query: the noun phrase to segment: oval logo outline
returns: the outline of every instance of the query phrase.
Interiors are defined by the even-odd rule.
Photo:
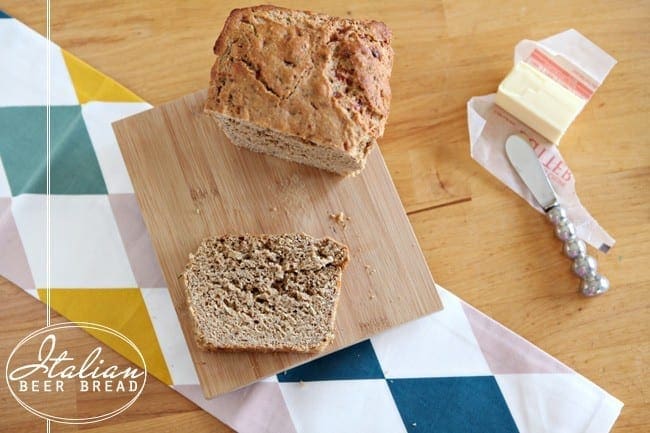
[[[122,333],[104,325],[90,322],[65,322],[46,326],[32,332],[18,342],[11,352],[7,360],[5,371],[5,379],[10,392],[15,400],[27,411],[43,419],[62,424],[90,424],[106,420],[123,412],[133,405],[142,393],[145,387],[147,379],[147,370],[146,361],[142,353],[135,343]],[[19,397],[16,394],[9,380],[10,373],[9,369],[12,359],[18,350],[26,343],[36,337],[47,332],[60,330],[68,328],[75,328],[90,329],[107,333],[116,337],[127,343],[138,355],[142,363],[144,373],[142,384],[136,394],[127,402],[115,410],[92,417],[78,418],[74,418],[62,417],[44,413],[30,406]]]

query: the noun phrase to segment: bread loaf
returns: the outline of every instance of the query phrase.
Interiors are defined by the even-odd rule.
[[[390,32],[384,23],[332,17],[326,15],[267,6],[232,10],[213,48],[217,58],[212,68],[210,85],[205,111],[213,116],[233,143],[245,148],[345,175],[358,173],[364,167],[367,155],[382,135],[389,112],[391,93],[389,82],[393,58]]]
[[[316,239],[305,234],[256,235],[214,237],[205,239],[190,258],[183,275],[190,312],[193,319],[196,337],[200,346],[206,349],[313,352],[321,350],[332,340],[336,309],[341,287],[342,271],[348,262],[348,249],[330,238]]]

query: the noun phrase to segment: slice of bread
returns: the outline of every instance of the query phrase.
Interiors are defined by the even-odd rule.
[[[329,238],[317,239],[305,234],[283,234],[279,235],[229,235],[204,239],[195,254],[190,254],[189,261],[183,274],[187,297],[198,343],[203,349],[314,352],[324,349],[334,337],[333,331],[336,309],[341,287],[342,272],[348,261],[348,247]]]

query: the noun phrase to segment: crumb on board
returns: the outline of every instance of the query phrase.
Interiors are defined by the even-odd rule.
[[[200,210],[197,206],[197,208],[195,208],[195,212],[198,216],[201,212]]]
[[[366,264],[364,267],[366,271],[366,272],[369,276],[374,274],[376,271],[377,270],[370,265]]]
[[[271,207],[269,210],[272,212],[277,212],[278,210],[278,208],[276,207]]]
[[[347,227],[347,223],[352,219],[343,212],[341,211],[337,213],[333,213],[329,215],[329,218],[345,229]]]

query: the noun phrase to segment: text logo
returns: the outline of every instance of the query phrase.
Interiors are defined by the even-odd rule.
[[[131,406],[143,391],[147,376],[145,359],[136,345],[124,335],[106,326],[85,322],[70,322],[52,325],[33,332],[21,340],[12,351],[7,362],[5,377],[9,390],[21,406],[35,415],[53,422],[72,424],[82,424],[98,422],[116,416]],[[121,359],[115,359],[111,362],[107,361],[106,355],[99,346],[90,349],[80,347],[75,336],[80,327],[98,338],[109,339],[119,345],[122,353],[143,368],[134,367]]]

